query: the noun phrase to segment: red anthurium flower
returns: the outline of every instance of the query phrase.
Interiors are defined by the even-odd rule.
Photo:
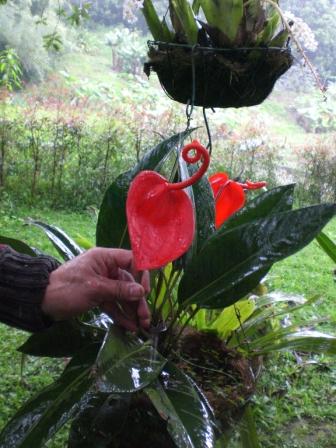
[[[234,181],[231,181],[226,173],[217,173],[209,177],[209,181],[213,191],[215,199],[215,222],[216,228],[219,228],[225,220],[226,220],[234,213],[244,206],[245,202],[245,195],[243,187]]]
[[[141,270],[158,268],[179,257],[188,250],[193,240],[195,228],[193,206],[188,195],[183,189],[198,181],[208,168],[209,162],[209,155],[206,149],[196,140],[185,146],[182,151],[182,156],[188,163],[194,163],[202,159],[202,164],[199,170],[186,181],[177,183],[170,183],[161,175],[153,171],[141,171],[132,182],[128,194],[126,208],[129,234],[136,268]],[[187,153],[193,149],[196,153],[192,158]]]
[[[259,189],[266,186],[266,182],[254,182],[246,181],[246,183],[241,183],[230,180],[226,173],[217,173],[209,177],[209,181],[213,191],[215,199],[215,222],[216,228],[219,228],[223,223],[226,220],[233,214],[245,205],[245,190]]]

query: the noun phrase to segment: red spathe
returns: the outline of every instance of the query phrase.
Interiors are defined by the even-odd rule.
[[[238,183],[230,180],[226,173],[218,173],[209,177],[209,181],[213,191],[215,199],[215,224],[217,229],[234,213],[244,206],[245,202],[245,195],[243,187]]]
[[[178,258],[186,252],[192,243],[195,229],[194,216],[192,205],[187,193],[183,190],[169,188],[167,180],[158,173],[151,171],[143,171],[136,176],[131,184],[128,194],[126,206],[129,233],[136,267],[137,271],[158,268]]]

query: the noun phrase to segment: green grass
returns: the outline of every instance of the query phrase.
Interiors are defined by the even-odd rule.
[[[291,353],[283,353],[265,362],[264,373],[258,386],[258,393],[255,398],[256,406],[257,421],[261,439],[261,447],[266,448],[280,447],[287,448],[331,448],[336,446],[336,437],[333,427],[336,417],[336,377],[335,360],[327,357],[299,354],[301,362]],[[315,240],[311,244],[295,255],[274,266],[268,278],[268,285],[271,290],[279,290],[292,294],[300,294],[308,298],[318,294],[321,298],[315,305],[303,309],[296,313],[295,321],[302,322],[321,317],[329,317],[334,323],[322,324],[320,330],[336,334],[335,328],[336,314],[336,287],[333,272],[335,268],[333,263],[322,250]],[[336,218],[324,228],[326,233],[336,241]]]
[[[258,393],[255,399],[257,422],[263,448],[279,447],[288,448],[330,448],[336,446],[336,437],[332,427],[336,417],[336,370],[332,360],[327,358],[302,356],[303,364],[298,364],[292,354],[281,354],[267,362],[258,387]],[[333,264],[314,241],[298,254],[274,266],[268,279],[269,289],[276,289],[309,297],[318,293],[322,300],[310,310],[302,311],[300,318],[307,319],[316,315],[327,315],[336,319],[336,297],[335,284],[332,277]],[[27,358],[22,379],[20,374],[21,356],[15,349],[26,339],[26,333],[0,325],[0,396],[7,398],[0,401],[0,428],[22,403],[57,376],[64,364],[63,360],[41,359]],[[57,254],[40,229],[24,225],[24,219],[28,216],[48,222],[59,226],[73,236],[80,234],[94,242],[95,218],[90,211],[81,214],[47,210],[15,208],[6,207],[0,213],[0,233],[21,239],[49,253]],[[53,448],[63,448],[65,444],[66,430],[47,446]],[[332,238],[336,238],[336,219],[324,229]]]
[[[84,213],[79,213],[71,212],[36,209],[10,207],[7,205],[1,207],[0,216],[0,234],[4,236],[18,238],[44,252],[59,258],[59,256],[52,244],[46,237],[43,231],[36,227],[25,223],[26,219],[30,218],[52,224],[66,230],[73,239],[80,235],[84,237],[94,244],[95,240],[95,228],[96,218],[94,210],[89,210]]]
[[[298,253],[281,263],[276,264],[273,268],[269,276],[268,281],[270,288],[294,294],[301,294],[308,298],[318,295],[322,298],[310,311],[304,310],[298,315],[306,318],[313,317],[316,313],[324,316],[328,316],[336,322],[336,287],[333,272],[335,267],[332,261],[323,251],[315,240],[311,244]],[[335,219],[325,227],[324,231],[336,242],[336,219]]]
[[[0,396],[7,398],[0,401],[0,429],[23,403],[44,387],[52,382],[60,374],[64,367],[64,360],[41,358],[26,357],[24,363],[23,376],[21,376],[22,355],[15,350],[26,340],[28,333],[0,324]],[[80,234],[94,243],[95,237],[95,218],[94,213],[90,211],[81,214],[61,211],[54,211],[34,209],[19,208],[2,205],[0,213],[0,234],[6,236],[17,238],[47,253],[59,258],[58,254],[45,235],[43,231],[33,226],[25,226],[25,219],[29,217],[53,224],[65,229],[70,236],[75,237]],[[61,432],[52,442],[48,443],[48,448],[62,448],[66,445],[64,441],[65,434]]]

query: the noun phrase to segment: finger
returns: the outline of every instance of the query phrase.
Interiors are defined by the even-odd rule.
[[[123,313],[116,305],[112,305],[110,304],[107,306],[103,306],[102,308],[113,320],[115,324],[119,325],[128,330],[133,332],[137,331],[138,326],[136,320],[134,321],[131,320],[123,314]]]
[[[124,281],[135,282],[135,280],[132,274],[129,272],[120,268],[118,270],[118,279]]]
[[[131,272],[133,260],[133,255],[131,251],[122,249],[94,248],[83,254],[88,257],[89,256],[95,260],[94,269],[97,274],[107,277],[112,278],[116,278],[118,275],[118,269],[120,268],[125,270]]]
[[[102,302],[109,301],[116,301],[114,300],[123,301],[135,302],[144,297],[145,293],[143,286],[135,282],[131,282],[119,280],[114,280],[100,277],[96,285],[96,290],[92,292],[93,299],[99,306]]]
[[[137,315],[139,324],[142,328],[147,329],[149,328],[150,324],[150,319],[151,317],[149,308],[146,300],[144,298],[139,301],[137,311]]]
[[[110,268],[114,272],[116,266],[126,271],[131,272],[133,261],[133,255],[130,250],[118,249],[105,249],[103,253],[104,259],[106,266]]]
[[[146,294],[147,296],[150,292],[150,276],[149,271],[143,271],[142,274],[141,280],[141,284],[144,288]]]

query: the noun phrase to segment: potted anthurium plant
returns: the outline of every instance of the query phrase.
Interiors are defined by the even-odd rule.
[[[68,420],[72,420],[68,448],[110,447],[129,448],[151,447],[206,448],[226,446],[230,430],[242,416],[248,414],[248,401],[254,391],[259,372],[262,355],[282,349],[290,348],[334,354],[336,350],[336,338],[300,324],[270,330],[264,323],[275,314],[274,305],[276,301],[278,316],[288,312],[287,297],[255,296],[256,289],[274,263],[291,255],[309,243],[336,213],[336,204],[326,204],[293,210],[293,184],[264,191],[245,203],[247,189],[263,187],[264,183],[236,183],[222,173],[208,178],[204,175],[208,162],[206,151],[198,142],[192,142],[181,151],[184,141],[193,132],[189,130],[163,141],[146,153],[134,168],[120,175],[107,190],[100,209],[96,233],[96,245],[109,247],[133,248],[138,268],[151,268],[152,291],[148,299],[152,314],[151,331],[131,334],[118,327],[106,316],[96,312],[79,319],[55,324],[43,334],[32,335],[19,350],[27,355],[71,358],[60,378],[21,407],[0,434],[0,448],[37,448],[44,445]],[[83,250],[60,229],[40,222],[31,222],[43,229],[65,260],[77,255]],[[34,253],[27,245],[12,240],[19,250]],[[310,302],[295,298],[293,310]]]
[[[212,107],[237,107],[258,105],[270,94],[277,79],[289,69],[293,61],[289,45],[291,29],[280,9],[277,1],[267,0],[193,0],[168,0],[167,5],[169,13],[160,19],[151,0],[144,0],[142,10],[154,41],[149,43],[149,60],[145,65],[145,72],[149,75],[152,70],[156,72],[165,91],[172,99],[186,104],[190,103],[207,108]]]

